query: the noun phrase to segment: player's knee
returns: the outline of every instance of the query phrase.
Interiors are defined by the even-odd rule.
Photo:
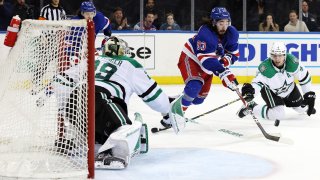
[[[201,81],[197,80],[190,80],[186,85],[184,89],[184,95],[182,99],[182,104],[186,106],[189,106],[197,96],[201,90],[202,86],[203,85]]]
[[[304,106],[304,108],[300,106],[298,107],[292,107],[292,109],[299,113],[303,113],[306,112],[306,108]]]
[[[268,111],[268,119],[273,120],[279,119],[283,119],[285,118],[285,114],[284,107],[282,106],[277,106],[273,108],[270,108]]]
[[[202,83],[201,81],[197,80],[192,80],[190,81],[189,81],[186,85],[184,89],[184,93],[191,97],[195,98],[197,96],[201,89],[203,84]]]
[[[196,97],[193,101],[192,103],[196,105],[201,104],[203,103],[205,98]]]

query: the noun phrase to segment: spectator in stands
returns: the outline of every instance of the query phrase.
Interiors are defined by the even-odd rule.
[[[235,29],[242,30],[243,30],[243,0],[234,0],[230,1],[227,1],[227,9],[229,9],[231,13],[232,25],[237,28]]]
[[[17,0],[15,6],[14,4],[13,15],[19,15],[19,17],[21,18],[21,22],[22,21],[26,19],[34,19],[36,18],[34,12],[34,7],[29,5],[25,3],[25,0]]]
[[[316,18],[313,14],[309,13],[309,7],[308,2],[304,0],[303,2],[302,0],[302,19],[306,24],[310,32],[311,31],[317,31],[317,23]]]
[[[176,23],[175,24],[174,18],[174,14],[172,13],[168,13],[166,16],[166,20],[167,22],[161,25],[160,30],[180,30],[180,26]]]
[[[154,19],[154,13],[152,12],[147,12],[146,16],[145,17],[143,22],[143,26],[141,26],[141,22],[139,22],[134,26],[134,30],[150,30],[154,31],[157,30],[155,26],[153,25]]]
[[[59,5],[60,0],[51,0],[51,3],[45,6],[41,9],[39,20],[52,20],[56,21],[58,20],[62,20],[66,19],[66,13],[62,6]]]
[[[12,8],[9,2],[5,2],[5,0],[0,0],[0,30],[4,30],[4,32],[7,28],[7,27],[9,24],[12,17]]]
[[[154,0],[146,0],[145,3],[144,13],[145,12],[153,12],[154,16],[154,18],[153,25],[157,28],[155,29],[159,29],[161,25],[162,22],[164,22],[164,17],[161,17],[165,15],[161,12],[156,4],[156,1]]]
[[[246,23],[248,32],[249,31],[258,31],[259,23],[260,22],[261,22],[263,18],[262,19],[264,12],[264,7],[265,1],[263,0],[247,0],[247,5],[248,3],[247,10],[247,21]]]
[[[114,11],[113,12],[113,19],[110,21],[112,22],[111,25],[112,30],[128,30],[130,29],[130,25],[129,25],[126,17],[124,16],[123,9],[119,7],[116,7]]]
[[[297,13],[295,10],[291,10],[289,14],[289,23],[284,27],[284,31],[287,32],[309,32],[309,30],[304,22],[299,20],[298,18],[298,14]]]
[[[275,21],[272,14],[267,14],[265,20],[259,24],[259,31],[267,32],[268,31],[279,31],[279,26]]]

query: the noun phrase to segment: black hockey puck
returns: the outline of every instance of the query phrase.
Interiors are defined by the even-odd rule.
[[[275,121],[274,126],[279,126],[280,122],[278,119],[276,120]]]
[[[155,127],[151,129],[152,134],[153,133],[157,133],[159,131],[158,128]]]

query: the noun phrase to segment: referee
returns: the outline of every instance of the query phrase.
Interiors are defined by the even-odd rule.
[[[62,6],[59,5],[59,1],[61,0],[51,0],[51,3],[45,6],[41,9],[39,20],[51,20],[55,21],[60,20],[65,20],[66,18],[66,13]]]

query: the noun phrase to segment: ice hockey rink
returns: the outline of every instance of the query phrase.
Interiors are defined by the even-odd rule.
[[[130,101],[129,112],[133,120],[133,112],[140,112],[149,129],[149,153],[133,157],[130,165],[124,170],[96,170],[96,180],[108,179],[113,180],[133,180],[137,179],[168,180],[248,180],[256,179],[263,180],[278,180],[282,179],[299,180],[320,180],[319,164],[320,160],[320,149],[319,140],[320,136],[319,99],[316,99],[316,107],[318,114],[310,116],[299,114],[290,109],[286,108],[286,119],[281,120],[279,127],[275,127],[274,122],[259,118],[260,123],[269,134],[276,134],[281,133],[281,137],[292,140],[293,145],[266,140],[250,115],[241,120],[235,115],[242,104],[241,100],[228,106],[196,119],[197,123],[187,123],[185,130],[177,136],[172,129],[154,134],[150,131],[151,127],[161,127],[160,122],[161,117],[159,113],[153,111],[137,96],[133,96]],[[186,117],[191,118],[234,100],[238,98],[237,94],[219,85],[213,85],[208,97],[203,104],[196,106],[191,106],[186,113]],[[181,93],[183,89],[183,85],[162,85],[165,92],[172,96]],[[313,85],[317,95],[319,95],[319,85]],[[255,99],[259,103],[263,103],[260,97]]]

